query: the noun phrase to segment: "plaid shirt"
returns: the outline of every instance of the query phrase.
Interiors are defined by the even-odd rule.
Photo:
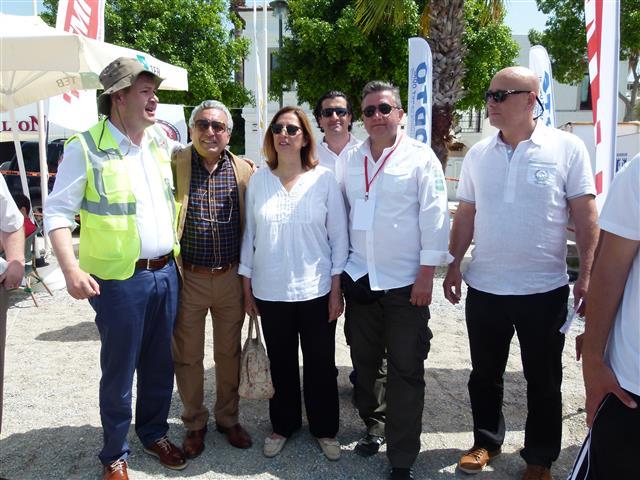
[[[212,174],[203,166],[202,159],[196,150],[192,147],[191,174],[189,201],[181,243],[181,254],[184,261],[195,265],[213,268],[223,267],[239,260],[239,252],[241,243],[239,201],[238,187],[230,155],[226,150]]]

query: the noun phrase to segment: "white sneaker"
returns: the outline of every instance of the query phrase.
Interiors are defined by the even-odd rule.
[[[340,444],[336,438],[317,438],[318,443],[320,446],[324,454],[328,459],[332,461],[336,461],[340,459],[341,455],[341,449]]]
[[[263,451],[264,456],[270,458],[277,456],[281,452],[288,438],[282,437],[273,438],[270,436],[265,438],[264,444]]]

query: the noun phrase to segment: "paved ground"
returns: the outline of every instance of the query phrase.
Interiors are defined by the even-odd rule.
[[[28,297],[17,293],[9,312],[5,383],[5,409],[3,429],[0,439],[0,476],[13,480],[60,479],[98,479],[101,473],[96,456],[101,444],[101,432],[97,401],[99,374],[99,343],[92,312],[87,302],[74,301],[63,289],[50,298],[42,289],[36,294],[41,307],[36,308]],[[253,478],[258,479],[353,479],[374,480],[387,478],[388,466],[384,453],[366,460],[354,454],[353,449],[362,431],[362,425],[351,404],[351,389],[348,379],[350,360],[340,324],[337,346],[341,408],[341,427],[339,438],[343,445],[343,458],[332,464],[323,455],[305,428],[291,439],[279,457],[267,460],[261,452],[263,438],[270,432],[266,402],[241,400],[241,422],[247,426],[255,441],[254,447],[246,451],[235,450],[217,432],[208,433],[205,453],[181,472],[169,471],[144,454],[132,428],[130,434],[132,451],[129,468],[132,479],[190,478],[197,479]],[[434,337],[425,375],[427,387],[423,420],[422,448],[415,466],[416,479],[471,478],[456,470],[457,457],[472,443],[471,420],[466,384],[469,372],[469,358],[462,306],[453,307],[443,299],[440,278],[436,284],[431,323]],[[495,460],[490,468],[474,478],[498,480],[519,479],[525,466],[517,454],[522,445],[526,400],[518,348],[514,343],[506,374],[505,411],[508,431],[503,455]],[[554,478],[565,478],[585,434],[584,415],[580,410],[584,400],[579,364],[572,358],[575,328],[567,340],[564,357],[564,437],[560,457],[553,470]],[[179,442],[184,433],[180,420],[180,400],[175,391],[170,415],[170,436]],[[210,407],[213,400],[212,342],[209,337],[206,360],[206,401]]]

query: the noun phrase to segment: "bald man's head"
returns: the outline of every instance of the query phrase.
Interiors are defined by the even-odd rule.
[[[491,84],[492,86],[494,82],[502,84],[504,83],[510,85],[508,89],[521,90],[527,90],[535,92],[539,92],[539,88],[540,88],[538,76],[531,70],[525,67],[519,66],[509,67],[500,70],[493,78]]]
[[[539,88],[539,80],[536,74],[528,68],[522,67],[508,67],[498,72],[493,78],[490,84],[487,103],[490,124],[500,129],[504,135],[505,130],[528,131],[535,125],[533,113],[536,105]]]

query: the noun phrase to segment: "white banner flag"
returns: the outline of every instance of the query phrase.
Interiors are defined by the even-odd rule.
[[[595,160],[596,201],[599,212],[603,206],[614,171],[616,152],[618,93],[619,47],[619,2],[602,0],[585,0],[585,16],[590,82],[596,151]]]
[[[408,89],[407,132],[410,137],[431,146],[432,108],[432,56],[430,48],[426,40],[421,37],[411,37],[409,41],[409,52]]]
[[[543,108],[538,107],[536,115],[548,126],[554,128],[556,127],[555,112],[555,100],[553,92],[553,78],[550,60],[547,52],[545,48],[539,45],[535,45],[530,49],[529,56],[529,68],[535,72],[539,79],[540,83],[540,89],[538,98]]]
[[[73,33],[104,42],[104,0],[59,0],[58,7],[56,29]],[[51,98],[49,106],[49,121],[73,130],[80,131],[86,130],[98,121],[98,116],[95,90],[74,90],[70,92]]]
[[[161,103],[157,105],[156,114],[156,123],[161,126],[169,138],[183,144],[188,144],[187,125],[184,114],[184,105],[166,104]]]

